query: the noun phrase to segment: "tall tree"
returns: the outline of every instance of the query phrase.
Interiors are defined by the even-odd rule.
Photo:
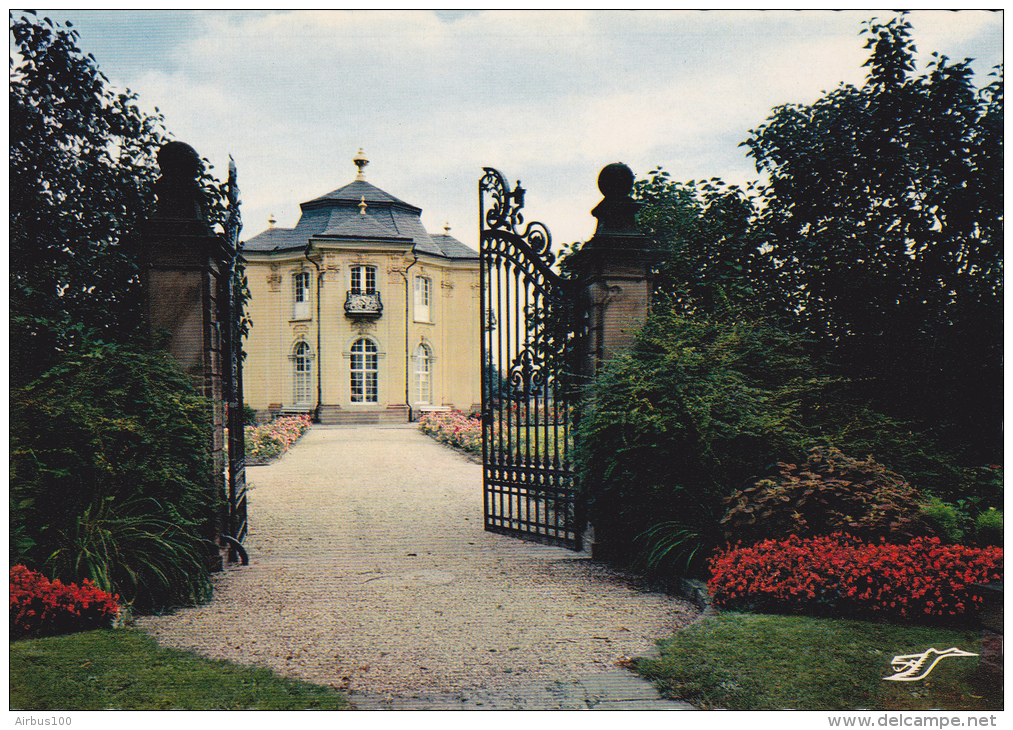
[[[78,32],[32,14],[10,18],[13,47],[10,63],[10,244],[12,381],[18,385],[48,368],[58,354],[86,332],[114,342],[136,332],[140,317],[138,267],[124,238],[145,215],[153,201],[152,185],[158,173],[154,155],[165,139],[161,116],[141,113],[130,90],[119,93],[110,89],[94,58],[77,48]]]
[[[920,75],[916,70],[910,22],[903,16],[881,23],[874,19],[866,23],[869,74],[863,88],[843,85],[810,105],[780,106],[745,142],[760,171],[769,174],[759,223],[770,254],[768,276],[786,296],[780,315],[820,342],[819,353],[855,382],[858,393],[893,415],[922,421],[973,463],[1002,461],[1002,131],[1003,121],[1002,68],[998,67],[989,86],[976,90],[969,60],[957,63],[937,54]]]

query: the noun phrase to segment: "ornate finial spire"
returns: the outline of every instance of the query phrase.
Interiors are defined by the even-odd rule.
[[[369,161],[366,157],[361,146],[353,160],[354,164],[357,166],[358,170],[355,180],[365,180],[364,169],[369,163]]]
[[[268,219],[269,227],[272,228],[275,226],[276,220],[273,214],[274,213],[270,214]]]
[[[360,210],[360,215],[365,215],[366,213],[367,205],[363,195],[360,200],[360,202],[358,206]]]
[[[444,226],[444,230],[445,234],[449,235],[451,228],[449,221],[446,221]]]

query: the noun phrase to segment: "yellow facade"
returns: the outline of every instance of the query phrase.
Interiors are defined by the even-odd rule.
[[[244,400],[261,415],[295,412],[313,413],[321,423],[376,423],[414,419],[425,410],[449,408],[468,412],[481,404],[478,255],[448,235],[429,236],[418,221],[418,210],[361,181],[361,164],[358,182],[303,205],[303,216],[295,230],[270,229],[248,241],[243,250],[251,298],[247,307],[253,324],[245,345]]]

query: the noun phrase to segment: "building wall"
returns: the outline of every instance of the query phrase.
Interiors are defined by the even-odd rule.
[[[300,252],[264,254],[253,252],[246,253],[252,325],[245,347],[244,381],[246,402],[262,416],[269,412],[311,410],[317,405],[317,368],[321,368],[321,420],[326,423],[375,422],[406,419],[405,394],[406,378],[405,322],[407,313],[409,399],[417,407],[413,377],[415,366],[412,358],[419,343],[424,341],[433,355],[430,405],[468,411],[480,402],[478,261],[455,261],[426,256],[416,258],[401,247],[377,247],[354,249],[325,249],[313,255],[316,266]],[[350,392],[351,347],[359,337],[367,337],[378,346],[378,403],[352,403]],[[350,267],[361,264],[376,267],[376,285],[384,308],[377,319],[353,319],[346,316],[344,306],[350,283]],[[294,347],[302,340],[308,344],[312,354],[311,391],[309,403],[296,403]],[[422,275],[430,280],[430,322],[420,317],[414,306],[414,277]],[[308,272],[308,312],[295,312],[295,273]],[[317,265],[320,273],[320,330],[317,342]]]

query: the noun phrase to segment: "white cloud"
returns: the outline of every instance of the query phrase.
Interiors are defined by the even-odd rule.
[[[780,103],[809,103],[843,81],[861,84],[867,52],[858,32],[868,12],[626,11],[488,11],[464,15],[450,22],[429,11],[339,12],[335,11],[255,12],[209,12],[180,23],[176,33],[147,34],[157,48],[120,30],[117,40],[137,43],[136,54],[117,53],[113,81],[136,90],[143,101],[164,111],[168,128],[223,170],[230,153],[238,160],[247,236],[260,231],[273,212],[281,225],[292,226],[298,218],[298,204],[349,182],[355,173],[350,159],[361,145],[373,161],[367,172],[373,183],[424,209],[423,220],[432,231],[449,219],[455,235],[473,245],[477,236],[476,183],[485,164],[524,180],[533,217],[543,220],[559,240],[580,240],[594,231],[589,209],[597,203],[596,174],[603,164],[622,159],[642,175],[659,163],[680,179],[720,176],[737,183],[756,176],[738,143]],[[1001,14],[919,12],[911,15],[919,51],[972,48],[1001,56]],[[91,35],[102,32],[101,16],[95,15]]]

